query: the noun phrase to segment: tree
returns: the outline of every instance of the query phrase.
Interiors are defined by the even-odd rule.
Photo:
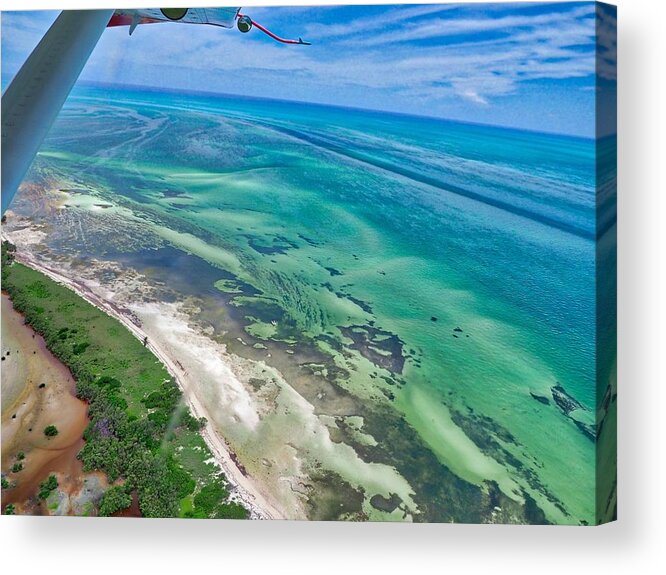
[[[17,462],[12,466],[11,470],[13,473],[17,473],[23,470],[23,464],[19,462]]]
[[[46,499],[50,496],[51,492],[58,488],[58,484],[57,477],[54,475],[50,475],[47,480],[40,483],[40,487],[38,495],[40,499]]]
[[[131,495],[127,493],[124,486],[113,486],[105,492],[100,503],[99,514],[101,516],[110,516],[116,512],[127,508],[131,505],[132,501]]]
[[[25,454],[23,451],[19,451],[16,456],[16,458],[19,462],[20,461],[24,459],[25,459]]]
[[[220,505],[215,513],[214,518],[217,519],[247,519],[248,515],[248,511],[244,507],[238,503],[234,502],[229,503]]]
[[[221,481],[216,481],[204,486],[195,496],[193,500],[195,508],[195,510],[201,511],[205,516],[210,517],[219,505],[227,499],[228,492],[224,485]]]
[[[15,506],[13,504],[9,504],[5,506],[4,513],[6,515],[14,515],[16,514],[15,510]]]
[[[57,428],[53,425],[48,425],[44,430],[44,435],[50,438],[53,437],[57,436],[59,432]]]
[[[2,261],[3,265],[10,265],[14,262],[15,258],[16,247],[12,244],[6,240],[2,242]]]

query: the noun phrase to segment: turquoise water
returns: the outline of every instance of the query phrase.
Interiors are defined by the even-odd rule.
[[[300,338],[318,347],[347,371],[334,382],[370,410],[376,388],[392,410],[415,434],[414,453],[425,448],[444,467],[474,486],[495,480],[506,495],[529,494],[552,522],[594,521],[595,298],[595,141],[369,111],[216,95],[172,93],[104,87],[78,87],[43,148],[34,173],[81,186],[102,200],[131,209],[140,220],[160,227],[171,248],[194,256],[263,294],[235,301],[242,307],[270,303],[288,318],[289,334],[278,333],[254,310],[247,334],[263,341],[290,342]],[[147,242],[110,240],[87,229],[85,237],[53,237],[52,249],[111,258],[145,253]],[[401,470],[408,465],[410,445],[399,451],[387,445],[385,457]],[[202,294],[223,288],[211,280],[191,285]],[[424,469],[409,479],[413,489],[430,472]],[[152,262],[174,274],[179,273],[172,264]],[[612,226],[612,215],[603,214],[599,221]],[[444,517],[431,509],[430,520]]]

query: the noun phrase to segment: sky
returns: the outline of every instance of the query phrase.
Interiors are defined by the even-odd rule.
[[[279,45],[256,29],[245,35],[234,29],[168,23],[139,26],[130,38],[126,27],[106,29],[81,76],[81,80],[195,90],[303,101],[398,112],[589,137],[594,135],[595,97],[599,90],[614,89],[616,44],[612,37],[601,35],[598,64],[595,49],[595,5],[587,3],[456,4],[247,8],[244,12],[279,35],[307,39],[313,46]],[[56,17],[58,12],[2,12],[2,59],[3,85],[16,71]]]

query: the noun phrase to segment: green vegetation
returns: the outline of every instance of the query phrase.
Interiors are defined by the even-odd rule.
[[[15,507],[13,504],[9,504],[5,506],[4,513],[6,515],[14,515],[16,514]]]
[[[6,240],[2,242],[2,264],[10,265],[14,262],[15,258],[16,247]]]
[[[14,463],[11,469],[11,470],[13,473],[17,473],[23,470],[24,467],[22,463],[20,462],[16,462],[18,463]]]
[[[81,516],[86,517],[88,517],[92,515],[94,510],[94,505],[92,501],[87,501],[83,506],[81,514]]]
[[[215,513],[214,512],[213,518],[218,519],[245,519],[247,516],[247,510],[241,505],[234,502],[233,502],[218,506]]]
[[[25,459],[25,454],[23,451],[19,451],[16,456],[16,459],[19,461],[21,461]]]
[[[57,436],[59,432],[57,428],[53,425],[50,425],[44,428],[44,435],[47,437],[51,438]]]
[[[206,420],[194,418],[184,404],[178,387],[166,369],[145,346],[117,321],[84,300],[67,288],[34,270],[14,261],[13,247],[4,241],[2,248],[2,284],[12,300],[14,308],[25,315],[25,321],[43,336],[49,348],[71,371],[77,383],[77,396],[88,402],[90,423],[84,434],[85,444],[79,455],[85,471],[100,470],[106,473],[111,482],[122,480],[125,494],[136,492],[141,512],[146,517],[247,517],[246,509],[228,500],[225,479],[216,466],[206,462],[213,457],[199,433]],[[114,491],[109,496],[104,510],[108,512],[123,501],[121,493]]]
[[[228,493],[224,485],[220,482],[215,482],[206,486],[200,490],[190,503],[189,499],[187,508],[183,510],[182,516],[189,518],[213,518],[236,519],[242,519],[247,517],[247,513],[246,509],[237,503],[231,502],[220,504],[220,502],[227,499]]]
[[[40,499],[46,500],[50,496],[53,491],[57,489],[58,485],[57,479],[55,475],[50,475],[47,480],[40,483],[40,487],[38,495]]]
[[[99,509],[99,516],[110,516],[114,513],[128,508],[132,502],[132,498],[124,486],[114,486],[107,490],[104,494],[101,501]]]
[[[195,509],[198,509],[207,516],[211,515],[216,510],[217,502],[221,499],[226,498],[227,494],[225,487],[218,483],[213,483],[200,490],[200,491],[194,498]]]
[[[1,488],[4,489],[9,489],[11,485],[7,478],[3,475],[1,478]]]

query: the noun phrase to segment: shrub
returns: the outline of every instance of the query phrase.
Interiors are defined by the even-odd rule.
[[[13,473],[17,473],[23,470],[23,464],[19,462],[17,462],[12,466],[11,470]]]
[[[181,499],[193,493],[196,487],[196,483],[190,474],[185,470],[177,465],[175,461],[171,460],[168,465],[171,483],[175,486],[178,492],[178,498]]]
[[[248,513],[246,509],[241,505],[233,502],[225,504],[219,506],[213,518],[220,519],[245,519],[248,517]]]
[[[198,419],[191,415],[190,411],[185,411],[181,418],[181,424],[185,425],[189,431],[197,432],[206,427],[207,421],[205,417],[198,418]]]
[[[44,430],[44,435],[50,438],[53,437],[57,436],[59,432],[57,428],[53,425],[48,425]]]
[[[225,487],[219,480],[203,487],[195,496],[194,499],[195,510],[201,510],[206,516],[210,516],[216,509],[218,505],[224,501],[228,495],[228,492]]]
[[[132,499],[131,495],[127,493],[124,486],[113,486],[105,492],[100,503],[99,514],[101,516],[110,516],[118,511],[128,508],[132,504]]]
[[[85,351],[88,347],[90,344],[86,342],[82,342],[74,344],[72,350],[75,355],[79,355]]]
[[[121,382],[117,379],[113,377],[107,376],[101,376],[96,380],[97,385],[106,387],[113,390],[119,390],[121,387]]]
[[[50,475],[47,480],[40,483],[40,487],[38,495],[40,499],[44,500],[48,498],[54,490],[58,488],[58,483],[57,479],[55,475]]]

